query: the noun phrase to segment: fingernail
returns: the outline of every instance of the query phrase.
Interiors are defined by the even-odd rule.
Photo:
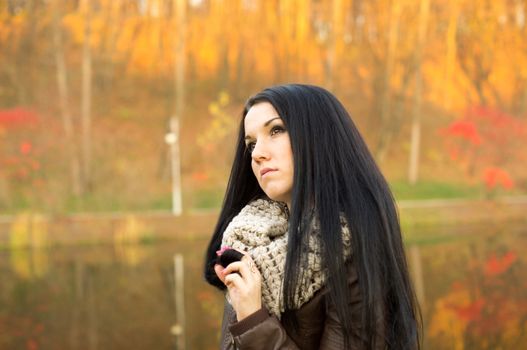
[[[222,253],[227,250],[231,249],[231,247],[227,246],[223,246],[222,248],[221,246],[221,251]]]

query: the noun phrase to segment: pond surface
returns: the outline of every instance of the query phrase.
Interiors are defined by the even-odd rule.
[[[201,274],[201,261],[207,240],[201,238],[138,244],[121,244],[31,249],[16,249],[0,251],[0,349],[88,349],[177,349],[176,339],[171,330],[176,323],[174,276],[174,254],[182,254],[184,261],[185,339],[188,349],[217,349],[221,316],[223,308],[223,296],[203,282]],[[422,305],[425,349],[519,349],[527,342],[527,272],[526,268],[527,228],[497,228],[445,234],[443,229],[422,234],[421,239],[408,243],[407,250],[412,273]]]

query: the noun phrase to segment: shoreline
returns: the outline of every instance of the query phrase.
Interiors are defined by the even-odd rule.
[[[18,215],[0,216],[0,249],[13,248],[12,234],[16,234],[23,239],[17,239],[17,247],[95,244],[136,244],[178,239],[206,239],[214,228],[220,210],[197,210],[185,213],[177,218],[169,211],[115,212],[111,213],[80,213],[64,215],[50,215],[35,213],[22,213]],[[405,239],[413,240],[425,236],[432,231],[441,232],[440,236],[448,235],[448,231],[458,230],[466,226],[479,227],[527,226],[527,196],[513,196],[511,197],[500,197],[490,200],[446,199],[409,200],[397,202],[403,232],[405,232]]]

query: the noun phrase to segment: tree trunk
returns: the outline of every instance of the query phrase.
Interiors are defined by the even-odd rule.
[[[331,15],[332,13],[331,31],[328,40],[327,60],[325,74],[326,72],[325,84],[326,82],[326,87],[330,90],[335,90],[335,70],[338,65],[339,51],[339,47],[340,41],[342,37],[342,0],[333,0],[332,2]]]
[[[72,189],[72,193],[77,196],[81,195],[80,164],[77,153],[77,147],[74,136],[74,123],[69,104],[69,93],[67,83],[67,70],[64,57],[64,53],[62,41],[62,35],[60,25],[60,0],[54,0],[53,29],[53,36],[58,87],[59,97],[59,102],[62,121],[65,134],[65,143],[68,151],[71,183]]]
[[[177,33],[175,37],[174,48],[175,57],[174,64],[174,97],[175,101],[174,110],[174,114],[170,121],[171,130],[176,136],[175,142],[171,145],[172,151],[172,165],[173,187],[173,213],[176,215],[182,215],[182,199],[180,153],[180,127],[184,112],[185,94],[185,72],[186,32],[187,27],[186,20],[186,13],[185,0],[174,0],[173,5],[175,20],[175,29]]]
[[[415,73],[416,85],[414,95],[414,106],[412,122],[410,148],[409,173],[408,171],[409,181],[411,184],[415,184],[418,178],[420,146],[421,140],[421,124],[422,102],[422,63],[423,49],[425,42],[429,13],[430,0],[421,0],[420,5],[418,36],[418,41],[416,49],[416,57],[415,61],[416,67]]]
[[[81,9],[84,19],[84,32],[82,64],[82,86],[81,107],[82,129],[82,172],[83,188],[91,188],[92,183],[91,174],[92,146],[92,121],[91,108],[92,92],[91,88],[92,84],[92,65],[91,42],[91,13],[89,0],[82,0]]]
[[[297,64],[297,70],[296,77],[298,81],[306,81],[308,69],[307,71],[308,56],[304,51],[307,46],[308,40],[310,39],[309,34],[309,27],[310,5],[309,1],[301,1],[297,6],[295,29],[296,43],[296,51],[295,56]]]
[[[446,38],[446,52],[444,82],[443,100],[443,104],[445,108],[449,109],[451,105],[451,94],[450,89],[451,85],[451,81],[453,74],[457,56],[456,49],[457,51],[456,41],[457,25],[459,14],[459,9],[458,0],[450,0],[450,14],[449,21]]]
[[[397,46],[399,30],[399,19],[401,12],[401,4],[399,0],[393,0],[390,13],[390,23],[388,36],[387,51],[383,81],[380,118],[380,133],[377,146],[376,157],[379,163],[383,163],[388,146],[388,136],[391,131],[388,125],[391,117],[391,91],[390,80],[392,75],[395,62],[395,54]]]

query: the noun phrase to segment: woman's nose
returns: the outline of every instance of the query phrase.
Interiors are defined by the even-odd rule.
[[[256,161],[263,160],[268,158],[268,152],[266,149],[264,142],[260,141],[255,143],[255,145],[251,155],[253,160]]]

